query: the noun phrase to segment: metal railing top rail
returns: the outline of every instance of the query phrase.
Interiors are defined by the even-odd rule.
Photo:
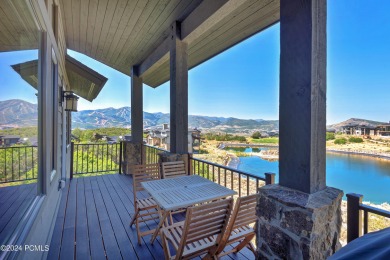
[[[390,218],[390,211],[385,210],[378,208],[363,204],[360,204],[359,207],[361,210],[366,211],[370,213],[371,213],[385,217]]]
[[[154,146],[147,144],[142,144],[146,147],[147,147],[158,150],[162,152],[170,152],[167,150],[163,149],[159,147]]]
[[[233,172],[240,174],[246,175],[250,177],[264,181],[266,181],[266,178],[264,177],[259,176],[243,171],[226,166],[215,163],[208,161],[192,157],[189,158],[193,160],[194,160],[211,165],[218,167],[220,167]]]

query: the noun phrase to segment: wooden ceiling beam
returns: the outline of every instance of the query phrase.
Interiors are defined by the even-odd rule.
[[[181,40],[189,43],[204,33],[210,28],[232,12],[239,6],[245,3],[247,1],[237,0],[214,0],[212,1],[204,1],[180,23],[180,29],[181,33],[180,36]],[[170,51],[170,36],[166,37],[158,47],[151,51],[147,58],[139,64],[139,76],[140,78],[143,74],[157,63],[163,64],[169,56],[165,55]]]

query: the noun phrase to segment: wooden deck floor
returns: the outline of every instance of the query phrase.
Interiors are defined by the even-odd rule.
[[[126,175],[114,174],[100,176],[76,178],[71,181],[63,191],[62,199],[49,251],[48,259],[143,259],[164,259],[163,249],[159,237],[152,246],[149,242],[150,236],[144,237],[142,245],[138,245],[135,227],[130,227],[129,223],[134,213],[132,186],[132,178]],[[240,253],[226,256],[221,259],[254,259],[254,255],[247,249],[243,249]],[[157,223],[152,221],[145,228],[156,228]],[[176,215],[177,220],[181,220],[185,217]]]
[[[26,184],[24,185],[20,185],[0,188],[0,245],[3,245],[9,238],[22,218],[25,214],[32,202],[36,196],[37,192],[37,188],[36,184]]]

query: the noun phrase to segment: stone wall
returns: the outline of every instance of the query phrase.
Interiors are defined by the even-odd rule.
[[[143,160],[143,152],[142,145],[141,143],[125,142],[123,144],[123,154],[124,158],[123,162],[123,166],[122,168],[125,174],[131,174],[130,172],[130,168],[129,168],[131,165],[135,165],[142,164]]]
[[[260,259],[325,259],[334,253],[340,246],[339,239],[342,220],[341,217],[341,203],[343,192],[337,189],[329,187],[321,191],[312,194],[308,194],[278,185],[267,185],[259,189],[258,206],[257,211],[258,221],[256,226],[258,255]]]

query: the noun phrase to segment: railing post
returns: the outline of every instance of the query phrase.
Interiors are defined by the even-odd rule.
[[[275,184],[275,173],[265,173],[266,185]]]
[[[192,163],[192,156],[189,152],[188,154],[188,161],[187,159],[188,165],[188,175],[192,175],[193,174]]]
[[[122,146],[123,142],[121,141],[120,140],[120,145],[119,150],[120,148],[119,157],[119,174],[123,173],[122,172],[122,164],[123,158],[122,160],[123,152],[122,154],[123,144]]]
[[[71,142],[70,158],[70,179],[73,179],[73,169],[74,153],[74,142]]]
[[[361,205],[363,199],[363,195],[351,193],[346,195],[347,197],[347,243],[348,243],[362,235],[362,215],[360,209],[360,203]]]

